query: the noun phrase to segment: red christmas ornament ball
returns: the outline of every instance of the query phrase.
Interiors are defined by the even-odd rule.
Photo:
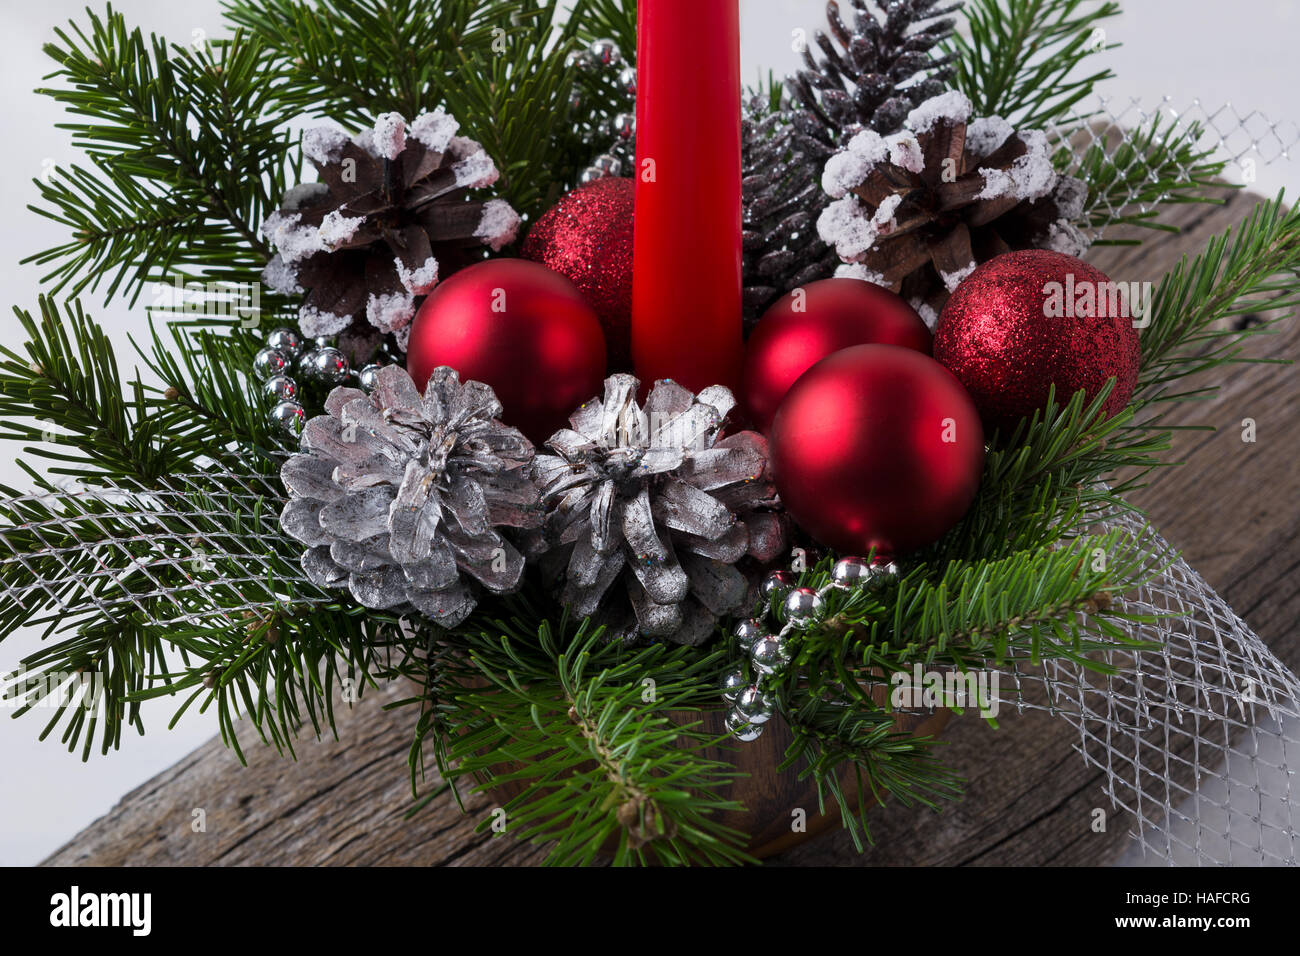
[[[521,249],[524,258],[536,261],[569,279],[596,313],[606,336],[610,369],[631,369],[631,334],[634,179],[605,177],[568,193],[533,225]]]
[[[1108,418],[1125,409],[1138,379],[1141,346],[1130,308],[1104,273],[1076,258],[1043,249],[1005,253],[979,267],[957,287],[940,315],[934,338],[934,357],[954,374],[970,393],[988,426],[1008,430],[1047,404],[1049,387],[1055,386],[1056,402],[1063,404],[1081,389],[1091,402],[1112,376],[1118,381],[1103,406]]]
[[[833,278],[807,284],[778,300],[764,314],[747,342],[739,397],[746,414],[760,430],[767,431],[783,397],[798,378],[820,360],[842,349],[863,344],[897,345],[930,355],[931,335],[923,320],[905,300],[886,288],[857,279]]]
[[[503,406],[502,420],[518,428],[536,444],[541,444],[565,423],[574,410],[600,392],[605,373],[605,341],[595,314],[568,280],[537,263],[516,259],[495,259],[465,268],[439,284],[423,303],[412,324],[407,354],[407,370],[422,390],[435,368],[446,365],[457,370],[462,380],[475,380],[491,385]]]
[[[937,362],[916,350],[886,345],[863,345],[841,350],[815,365],[791,387],[775,416],[769,436],[771,463],[781,499],[796,522],[821,543],[842,553],[863,554],[873,548],[884,555],[908,551],[936,541],[963,517],[975,497],[984,464],[984,435],[978,412],[960,383]]]

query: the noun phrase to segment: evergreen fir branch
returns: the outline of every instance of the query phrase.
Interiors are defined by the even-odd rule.
[[[969,35],[954,33],[942,48],[954,56],[955,86],[970,98],[976,116],[1001,116],[1017,128],[1041,128],[1069,115],[1074,106],[1089,95],[1097,85],[1115,75],[1107,68],[1079,76],[1089,57],[1119,44],[1105,44],[1100,25],[1120,12],[1119,3],[1082,0],[967,0],[965,7]]]
[[[267,417],[265,401],[246,370],[252,367],[254,353],[262,344],[254,334],[218,334],[205,330],[194,330],[174,321],[167,328],[167,339],[151,324],[151,352],[147,354],[135,345],[148,366],[164,383],[163,390],[150,390],[155,427],[174,441],[201,448],[204,457],[235,463],[253,473],[277,473],[287,448],[287,436]]]
[[[356,131],[384,112],[397,112],[409,120],[441,104],[464,123],[470,119],[461,107],[458,88],[463,59],[491,49],[495,31],[512,27],[508,10],[493,0],[326,0],[310,4],[301,0],[228,0],[223,5],[226,19],[257,37],[274,57],[279,79],[276,94],[287,110],[331,118]]]
[[[1261,361],[1243,355],[1243,338],[1269,329],[1271,322],[1240,330],[1227,321],[1233,317],[1276,310],[1285,313],[1300,306],[1300,210],[1287,208],[1281,193],[1273,200],[1259,204],[1244,222],[1210,239],[1204,251],[1190,261],[1185,259],[1161,280],[1154,295],[1149,324],[1141,330],[1143,365],[1133,402],[1142,410],[1164,403],[1205,397],[1212,389],[1177,390],[1186,378],[1236,362]],[[1148,419],[1143,427],[1161,427]]]
[[[378,644],[361,640],[362,624],[339,612],[333,598],[304,581],[297,565],[300,549],[278,532],[279,501],[252,493],[220,472],[207,479],[192,476],[162,492],[123,483],[106,495],[77,490],[30,496],[5,487],[0,512],[0,583],[0,637],[23,625],[43,628],[43,641],[65,634],[22,661],[35,674],[95,673],[106,678],[101,711],[59,708],[44,733],[66,720],[64,738],[73,748],[85,732],[84,753],[89,754],[100,719],[103,750],[119,745],[122,724],[139,724],[139,701],[193,691],[176,712],[178,718],[197,696],[217,704],[223,729],[235,750],[234,721],[244,707],[263,738],[285,747],[307,714],[319,734],[322,718],[332,721],[330,693],[342,667],[365,676]],[[20,714],[41,703],[54,685],[38,682],[28,690]]]
[[[1162,464],[1161,454],[1169,448],[1169,434],[1160,431],[1134,432],[1128,428],[1133,416],[1129,409],[1109,418],[1102,411],[1113,386],[1110,382],[1089,403],[1084,392],[1075,392],[1063,406],[1058,405],[1053,389],[1045,408],[1017,426],[1010,435],[991,435],[980,487],[968,514],[943,539],[920,554],[917,560],[940,569],[949,561],[973,557],[992,558],[1044,547],[1111,512],[1129,507],[1124,500],[1152,469]]]
[[[74,301],[64,314],[50,297],[39,298],[40,323],[27,312],[14,309],[28,340],[25,357],[0,344],[0,439],[47,442],[42,446],[23,450],[53,463],[48,473],[79,478],[129,477],[148,485],[186,461],[185,449],[163,432],[149,417],[149,405],[143,386],[136,380],[129,392],[124,388],[112,345],[100,327]]]
[[[47,183],[37,180],[43,204],[32,209],[71,228],[71,241],[25,259],[52,267],[46,278],[57,292],[67,289],[74,295],[110,276],[108,296],[123,288],[135,302],[147,281],[200,276],[216,281],[257,282],[270,250],[257,229],[283,193],[288,175],[297,173],[291,134],[279,128],[274,85],[267,80],[262,46],[237,33],[231,41],[184,48],[128,28],[123,17],[109,6],[103,17],[89,12],[87,29],[74,23],[44,50],[60,67],[46,79],[62,79],[64,86],[41,89],[79,120],[61,125],[87,153],[91,167],[77,166]]]
[[[574,115],[570,103],[577,79],[574,68],[565,64],[569,52],[575,48],[574,32],[577,18],[562,27],[530,16],[531,28],[512,34],[506,41],[506,54],[478,56],[460,79],[460,95],[465,99],[465,116],[477,118],[473,135],[497,161],[503,177],[496,188],[521,212],[534,217],[558,199],[563,189],[575,181],[578,171],[590,161],[590,146],[577,132],[579,117]],[[602,84],[595,80],[583,84],[583,119],[589,118],[594,110],[600,115],[596,122],[607,121],[610,111],[586,101]],[[560,8],[550,1],[541,3],[551,17],[557,16]]]
[[[537,216],[591,159],[589,146],[580,135],[581,126],[603,126],[626,106],[614,84],[599,76],[580,76],[565,60],[578,45],[577,34],[587,15],[586,0],[578,0],[567,13],[559,0],[438,0],[432,3],[332,0],[313,5],[297,0],[229,0],[225,10],[231,21],[248,29],[275,55],[269,68],[275,71],[282,109],[332,119],[352,131],[371,124],[380,113],[395,111],[408,118],[441,105],[461,123],[463,134],[483,144],[504,175],[497,190],[528,218]],[[574,112],[574,94],[580,89],[581,106]]]
[[[1063,540],[1056,547],[1028,550],[995,559],[952,560],[938,572],[919,565],[885,590],[848,593],[832,591],[826,618],[800,638],[793,673],[810,675],[807,694],[811,699],[842,700],[845,694],[871,708],[881,706],[872,698],[872,687],[915,664],[971,670],[1022,661],[1036,664],[1045,659],[1066,659],[1092,669],[1106,671],[1109,665],[1092,657],[1096,652],[1135,643],[1119,623],[1147,620],[1125,611],[1113,600],[1147,582],[1161,571],[1172,555],[1148,553],[1139,538],[1121,528]],[[828,579],[829,565],[811,573],[805,586],[818,587]]]
[[[605,845],[614,846],[614,864],[748,863],[743,835],[720,826],[715,814],[740,807],[720,794],[738,775],[730,765],[707,757],[702,749],[719,742],[672,712],[716,706],[721,655],[684,647],[629,648],[605,641],[600,630],[586,622],[572,629],[563,619],[552,625],[523,599],[510,601],[520,612],[516,620],[469,623],[455,636],[456,650],[431,655],[438,661],[412,753],[413,770],[418,767],[423,742],[434,735],[441,772],[449,782],[472,776],[481,792],[509,786],[521,792],[504,804],[510,833],[537,844],[553,844],[548,863],[566,865],[589,863]]]
[[[893,714],[877,709],[827,702],[805,693],[797,706],[783,708],[794,735],[780,768],[785,771],[801,765],[800,779],[812,776],[818,788],[819,812],[826,813],[827,796],[834,800],[844,825],[859,852],[864,852],[864,840],[872,843],[868,813],[875,804],[884,805],[891,797],[906,807],[924,806],[938,811],[942,801],[960,799],[962,780],[934,756],[936,741],[896,731]],[[851,770],[852,790],[845,790],[846,769]]]
[[[577,36],[586,43],[602,39],[611,39],[616,42],[626,61],[630,64],[635,64],[637,47],[637,0],[588,0],[581,16],[573,18],[577,25]]]
[[[1161,114],[1156,114],[1150,122],[1124,133],[1117,144],[1104,139],[1094,142],[1081,153],[1069,147],[1068,141],[1083,133],[1087,121],[1081,121],[1080,132],[1069,138],[1056,155],[1057,169],[1086,183],[1089,191],[1081,226],[1098,233],[1120,224],[1165,231],[1177,231],[1176,227],[1161,222],[1158,218],[1165,204],[1224,202],[1211,190],[1228,187],[1218,180],[1227,162],[1213,159],[1214,151],[1198,145],[1205,131],[1197,122],[1182,126],[1172,121],[1165,123]],[[1137,244],[1134,239],[1123,244]]]

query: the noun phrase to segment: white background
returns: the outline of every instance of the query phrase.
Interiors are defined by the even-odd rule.
[[[1296,98],[1300,83],[1297,48],[1300,37],[1300,6],[1293,0],[1127,0],[1128,12],[1108,26],[1108,40],[1124,44],[1105,56],[1120,78],[1106,92],[1156,106],[1167,93],[1180,105],[1198,97],[1211,108],[1230,102],[1244,114],[1254,109],[1288,126],[1300,119]],[[0,711],[0,864],[35,864],[112,806],[120,796],[171,764],[216,732],[211,718],[190,714],[170,733],[165,727],[173,705],[158,701],[145,710],[149,737],[128,736],[121,751],[83,763],[53,741],[36,741],[42,722],[36,714],[12,722]],[[53,37],[53,27],[75,17],[82,22],[84,0],[49,0],[36,4],[5,0],[6,49],[0,63],[0,219],[0,341],[17,348],[19,337],[9,306],[34,308],[39,276],[34,267],[16,265],[22,257],[66,240],[65,231],[25,209],[37,196],[32,180],[49,160],[64,166],[77,158],[65,135],[52,127],[61,117],[49,101],[30,92],[52,67],[39,48]],[[750,83],[771,68],[780,77],[796,65],[791,32],[823,26],[822,0],[742,0],[744,77]],[[117,0],[115,5],[133,24],[185,43],[198,28],[213,36],[222,30],[217,0]],[[132,354],[125,334],[143,329],[142,311],[86,300],[111,335],[127,365]],[[1256,188],[1271,193],[1284,186],[1292,196],[1300,189],[1300,170],[1292,158],[1261,167]],[[37,645],[35,635],[19,632],[0,644],[0,672],[8,671]],[[0,482],[21,487],[26,483],[13,463],[18,447],[0,448]]]

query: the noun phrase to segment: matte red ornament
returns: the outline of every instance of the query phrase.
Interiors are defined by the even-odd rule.
[[[902,298],[888,289],[859,279],[833,278],[814,282],[797,289],[773,304],[760,320],[747,343],[740,394],[743,409],[760,431],[767,431],[783,397],[798,378],[820,360],[841,349],[864,344],[897,345],[930,355],[932,335],[917,312]]]
[[[610,371],[626,371],[631,369],[631,337],[634,180],[627,178],[605,177],[570,192],[540,218],[530,230],[521,250],[523,257],[542,264],[571,280],[599,318],[606,338]]]
[[[958,381],[941,365],[916,350],[886,345],[861,345],[838,351],[803,374],[788,392],[776,415],[769,435],[771,462],[781,499],[796,522],[821,543],[842,553],[863,554],[873,548],[886,556],[912,550],[936,541],[963,517],[977,493],[985,457],[983,431],[977,409]]]
[[[1078,259],[1045,249],[1006,253],[983,264],[958,286],[940,315],[935,334],[934,356],[964,384],[989,427],[1008,431],[1021,420],[1046,406],[1049,388],[1055,384],[1057,403],[1064,404],[1076,391],[1085,391],[1090,402],[1112,376],[1118,381],[1104,404],[1104,414],[1111,417],[1125,408],[1136,384],[1141,362],[1140,338],[1133,324],[1132,309],[1104,273]]]
[[[422,389],[437,366],[452,366],[463,380],[476,380],[492,386],[504,408],[502,420],[521,429],[535,444],[541,444],[564,425],[573,410],[600,393],[605,373],[606,347],[598,319],[570,281],[539,264],[521,259],[495,259],[465,268],[439,284],[426,299],[412,322],[406,369]]]

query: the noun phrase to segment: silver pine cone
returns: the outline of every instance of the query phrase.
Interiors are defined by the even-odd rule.
[[[357,601],[369,608],[418,611],[443,627],[454,627],[470,614],[476,604],[472,580],[496,594],[517,589],[524,569],[524,558],[498,528],[537,528],[541,520],[537,489],[528,476],[535,449],[522,433],[496,420],[503,409],[490,386],[477,382],[461,383],[454,369],[435,369],[423,397],[403,367],[391,365],[380,370],[372,393],[344,387],[333,389],[325,403],[327,414],[311,419],[303,430],[299,453],[287,460],[280,474],[290,497],[280,517],[284,531],[308,547],[301,562],[309,577],[322,586],[346,587]]]
[[[579,616],[593,616],[623,638],[656,638],[697,645],[710,638],[719,617],[740,611],[749,597],[749,580],[735,565],[748,556],[767,562],[784,550],[787,536],[768,469],[767,444],[761,435],[746,430],[721,439],[723,422],[735,401],[725,387],[707,388],[697,396],[671,380],[656,382],[642,408],[637,401],[638,379],[621,373],[606,380],[604,399],[587,402],[547,444],[554,454],[538,454],[533,467],[546,512],[543,536],[563,580],[563,600]]]

